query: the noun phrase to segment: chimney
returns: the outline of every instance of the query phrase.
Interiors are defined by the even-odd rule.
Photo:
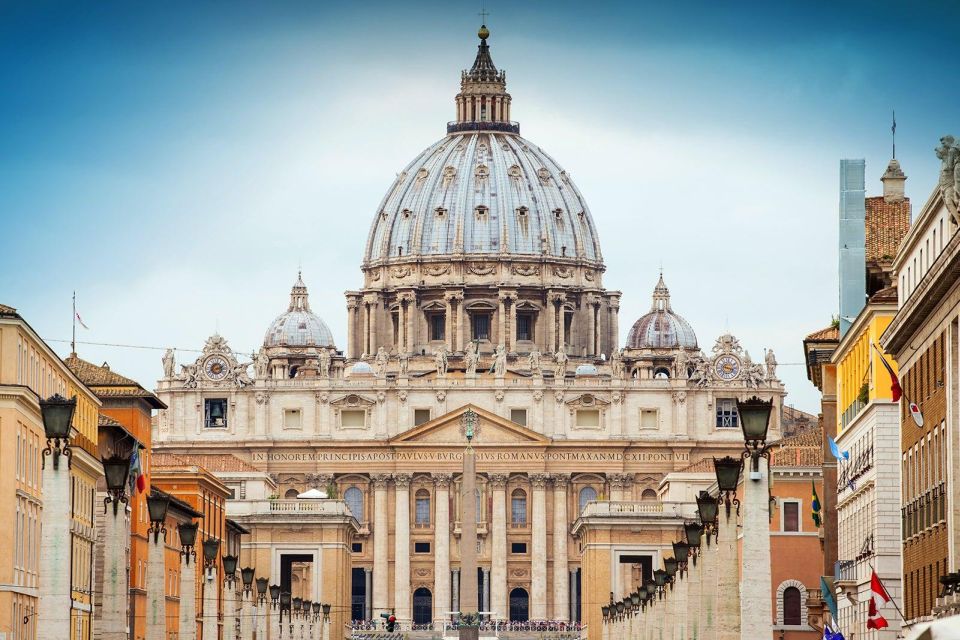
[[[899,163],[896,159],[892,159],[881,179],[883,183],[883,195],[885,202],[889,203],[902,202],[905,198],[905,182],[907,178],[901,169]]]

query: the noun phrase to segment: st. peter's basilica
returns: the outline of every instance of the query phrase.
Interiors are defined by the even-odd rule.
[[[754,362],[732,334],[701,342],[688,322],[675,311],[664,278],[651,274],[651,310],[633,323],[622,350],[618,344],[620,292],[604,289],[604,263],[592,213],[568,173],[540,147],[520,136],[503,72],[493,65],[485,26],[473,66],[462,73],[454,113],[443,137],[420,153],[400,172],[375,210],[361,265],[362,287],[346,292],[347,335],[338,339],[311,309],[306,281],[299,276],[290,291],[288,307],[267,326],[262,347],[252,358],[231,351],[227,337],[211,336],[197,360],[177,363],[168,351],[157,393],[166,406],[155,423],[156,448],[172,454],[233,454],[239,463],[220,475],[238,504],[262,498],[291,503],[281,523],[245,516],[241,505],[231,515],[252,530],[250,545],[280,573],[318,581],[324,541],[298,520],[297,496],[324,495],[342,497],[357,523],[349,547],[353,619],[369,619],[394,608],[401,620],[429,624],[459,610],[462,416],[470,408],[481,418],[475,443],[480,477],[475,507],[478,524],[479,610],[501,619],[577,620],[658,564],[685,515],[663,492],[664,478],[712,456],[735,454],[743,448],[735,401],[755,395],[775,402],[770,439],[778,438],[784,392],[772,352]],[[590,549],[605,547],[604,562],[585,573]],[[629,511],[629,527],[617,518]]]

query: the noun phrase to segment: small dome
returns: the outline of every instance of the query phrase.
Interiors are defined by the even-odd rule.
[[[357,361],[352,366],[348,374],[348,377],[363,376],[372,376],[374,373],[372,367],[367,362],[361,361]]]
[[[575,376],[579,377],[590,376],[594,376],[598,375],[597,368],[592,364],[581,364],[576,367]]]
[[[291,301],[288,310],[273,321],[267,331],[264,340],[264,347],[334,347],[334,340],[331,331],[321,318],[310,311],[306,286],[298,273],[298,279],[291,291]]]
[[[697,341],[693,329],[686,320],[672,310],[670,303],[670,295],[661,275],[653,294],[653,304],[650,311],[635,322],[627,337],[627,349],[659,349],[682,348],[697,349]]]

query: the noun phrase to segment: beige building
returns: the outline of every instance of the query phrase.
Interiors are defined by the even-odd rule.
[[[71,639],[91,639],[93,631],[94,512],[97,507],[95,486],[104,473],[98,457],[98,399],[12,307],[0,304],[0,460],[0,521],[7,524],[0,528],[0,634],[18,640],[31,640],[37,637],[39,624],[37,614],[42,582],[41,555],[45,553],[70,558],[59,570],[70,573],[71,608],[58,623],[62,629],[69,623]],[[70,455],[70,504],[59,505],[61,511],[71,515],[70,540],[52,540],[41,536],[44,499],[41,480],[42,468],[46,441],[39,401],[55,394],[77,399]]]
[[[400,173],[376,211],[362,262],[363,289],[347,292],[348,336],[341,351],[325,323],[310,310],[308,288],[300,277],[292,287],[288,308],[268,326],[262,349],[247,363],[218,334],[209,338],[201,356],[179,366],[168,351],[156,393],[169,408],[158,414],[154,443],[173,454],[232,454],[269,478],[274,492],[262,497],[270,518],[244,514],[250,491],[264,492],[263,478],[220,475],[236,498],[227,502],[227,514],[251,529],[250,548],[287,590],[310,574],[314,600],[329,598],[327,587],[302,565],[317,561],[321,536],[308,520],[277,538],[278,512],[297,512],[305,502],[296,496],[311,488],[342,498],[358,525],[350,543],[351,618],[367,620],[394,609],[401,621],[426,624],[448,618],[448,612],[480,610],[500,619],[580,620],[657,563],[680,527],[682,513],[665,507],[656,493],[665,475],[701,460],[743,450],[735,400],[756,396],[776,402],[770,440],[779,438],[783,391],[772,351],[755,363],[732,334],[718,337],[705,354],[691,326],[675,311],[662,276],[655,286],[650,311],[632,325],[624,349],[618,347],[620,293],[603,288],[604,267],[592,215],[569,175],[510,121],[504,74],[493,66],[484,27],[475,64],[462,74],[456,121],[447,124],[447,135],[424,151]],[[586,508],[639,509],[658,522],[663,535],[626,531],[617,548],[617,561],[588,580],[584,568],[590,550],[573,525]],[[476,497],[461,496],[462,416],[470,408],[480,416],[476,445],[480,478]],[[479,534],[477,576],[461,576],[459,546],[462,508],[476,509]],[[479,580],[478,602],[460,602],[460,585],[467,579]]]

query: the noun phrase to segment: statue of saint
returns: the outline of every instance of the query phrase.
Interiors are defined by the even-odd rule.
[[[776,368],[778,364],[772,349],[766,350],[765,357],[767,380],[776,380]]]
[[[531,372],[536,376],[541,375],[541,360],[542,356],[535,344],[528,356],[528,366]]]
[[[409,364],[409,356],[406,351],[402,351],[398,354],[399,366],[399,374],[402,376],[406,376],[408,372]]]
[[[197,364],[191,364],[189,365],[181,365],[182,371],[182,379],[184,380],[183,387],[186,388],[196,388],[198,384],[198,379],[197,379],[199,368]]]
[[[319,372],[321,377],[330,378],[331,356],[330,351],[327,349],[321,349],[319,353]]]
[[[175,357],[173,349],[167,348],[162,358],[163,370],[165,379],[173,378],[175,371]]]
[[[232,372],[233,373],[233,377],[238,387],[242,388],[245,386],[253,384],[253,380],[248,376],[248,367],[253,363],[247,362],[249,363],[237,363]]]
[[[480,357],[478,351],[477,345],[475,341],[470,341],[467,346],[464,357],[466,368],[466,373],[471,376],[476,374],[477,367],[479,363]]]
[[[958,208],[960,208],[960,146],[956,145],[954,136],[946,135],[940,138],[941,146],[936,151],[936,155],[941,161],[941,171],[939,179],[939,187],[946,207],[954,219],[958,219]]]
[[[625,367],[622,356],[622,349],[615,349],[611,355],[611,371],[614,379],[623,379],[625,372]]]
[[[268,376],[269,360],[263,349],[254,355],[255,369],[255,374],[258,380],[266,380]]]
[[[566,368],[568,357],[565,351],[565,344],[561,344],[559,349],[556,352],[554,357],[555,367],[555,379],[564,379],[566,374]]]
[[[389,358],[386,350],[383,346],[379,346],[375,359],[376,371],[377,378],[384,378],[386,374],[386,370]]]
[[[435,364],[438,377],[445,377],[448,365],[448,356],[445,345],[440,345],[435,352]]]
[[[689,360],[685,348],[681,347],[678,352],[675,358],[675,377],[682,380],[686,380],[689,376],[688,370]]]
[[[495,377],[499,378],[503,378],[505,374],[507,361],[507,356],[504,344],[500,344],[496,349],[493,365],[492,367]]]

